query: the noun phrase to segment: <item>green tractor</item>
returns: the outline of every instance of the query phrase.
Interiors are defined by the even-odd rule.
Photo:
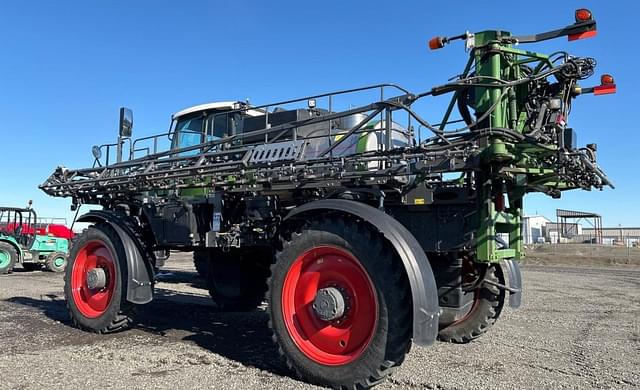
[[[11,273],[16,263],[21,263],[25,270],[30,271],[41,269],[43,265],[51,272],[63,272],[66,268],[69,249],[69,242],[73,235],[70,229],[63,225],[43,223],[38,220],[36,212],[30,207],[26,208],[0,207],[0,274]]]

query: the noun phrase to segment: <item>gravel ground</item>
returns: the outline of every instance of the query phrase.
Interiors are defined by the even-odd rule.
[[[0,277],[0,389],[72,388],[263,389],[310,389],[314,387],[296,380],[277,357],[277,350],[271,345],[264,309],[248,313],[216,313],[187,257],[174,256],[167,264],[169,272],[158,285],[157,300],[140,309],[135,328],[119,334],[103,336],[86,333],[71,327],[63,299],[61,275],[43,272],[27,273],[17,269],[13,274]],[[487,335],[467,345],[438,344],[430,348],[414,347],[403,365],[393,377],[377,388],[481,389],[638,388],[640,383],[640,268],[543,267],[530,265],[523,269],[526,291],[523,308],[517,311],[507,310],[497,324]]]

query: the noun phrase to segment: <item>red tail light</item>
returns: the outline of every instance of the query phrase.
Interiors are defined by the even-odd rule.
[[[581,33],[568,35],[568,41],[572,41],[589,38],[593,37],[597,35],[597,30],[593,30],[584,32]]]
[[[593,88],[593,93],[594,95],[598,95],[611,94],[616,93],[616,85],[614,84],[609,84],[607,85],[603,85],[597,86]]]

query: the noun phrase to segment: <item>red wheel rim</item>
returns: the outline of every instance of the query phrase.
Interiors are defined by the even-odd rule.
[[[306,251],[295,260],[285,276],[282,297],[282,309],[287,330],[296,345],[309,359],[324,365],[344,365],[356,360],[366,349],[375,333],[378,315],[378,303],[372,281],[358,260],[346,250],[329,246],[321,246]],[[347,303],[344,315],[336,320],[324,321],[320,319],[312,306],[318,290],[327,287],[336,287],[342,292]]]
[[[90,318],[96,318],[103,314],[107,309],[114,293],[116,281],[116,272],[114,256],[107,246],[101,241],[90,241],[80,248],[74,261],[71,276],[71,284],[73,300],[76,306],[83,316]],[[104,288],[98,289],[89,289],[87,282],[87,272],[94,268],[102,268],[106,275],[106,284]]]

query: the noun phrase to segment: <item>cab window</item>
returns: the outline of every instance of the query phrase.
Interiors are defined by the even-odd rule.
[[[197,145],[203,142],[203,117],[194,117],[192,118],[179,118],[176,124],[174,136],[173,149],[181,149]],[[196,149],[184,152],[179,155],[186,156],[195,155],[200,152]]]
[[[218,113],[209,115],[207,119],[207,141],[216,140],[231,135],[231,123],[232,121],[229,114],[222,113]]]

